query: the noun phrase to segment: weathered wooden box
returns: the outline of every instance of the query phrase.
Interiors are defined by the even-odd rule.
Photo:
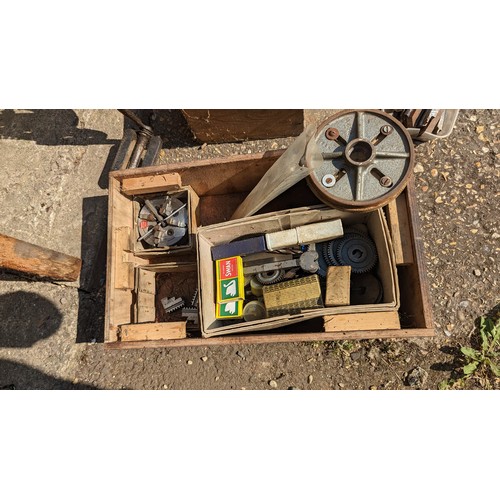
[[[237,142],[247,140],[271,139],[276,138],[297,136],[304,130],[304,110],[300,109],[294,110],[281,109],[277,110],[267,109],[262,110],[252,109],[237,110],[233,109],[196,110],[181,110],[193,134],[198,141],[205,143]]]
[[[114,172],[110,173],[106,296],[105,343],[108,348],[129,348],[215,345],[382,338],[404,338],[434,336],[434,330],[425,269],[425,265],[413,184],[409,184],[397,203],[385,208],[391,231],[399,230],[398,220],[405,221],[405,252],[396,243],[399,238],[395,238],[397,273],[400,295],[400,312],[380,312],[340,314],[318,318],[270,332],[248,333],[206,338],[195,332],[186,338],[160,340],[162,329],[170,329],[173,324],[152,322],[134,326],[134,313],[137,309],[136,285],[137,268],[143,266],[147,269],[181,266],[186,274],[193,277],[197,274],[195,256],[135,256],[130,248],[130,235],[133,228],[132,204],[123,191],[123,185],[142,178],[155,187],[164,175],[179,174],[183,186],[190,186],[198,196],[197,216],[198,224],[204,226],[229,220],[233,212],[264,174],[280,156],[283,150],[263,153],[181,163]],[[318,201],[304,182],[298,184],[264,208],[260,213],[316,205]],[[176,322],[175,328],[183,330],[182,322]]]

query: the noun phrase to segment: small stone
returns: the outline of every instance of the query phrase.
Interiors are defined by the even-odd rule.
[[[340,382],[339,381],[338,385],[340,388],[344,388],[345,386],[345,384]]]
[[[311,384],[313,381],[313,375],[311,374],[309,375],[307,380],[308,384]]]
[[[278,148],[278,144],[277,142],[273,142],[271,146],[272,149],[274,149]]]
[[[215,381],[217,381],[221,378],[218,376],[217,376],[215,377]]]
[[[476,234],[478,231],[478,229],[471,229],[470,231],[472,234]]]
[[[64,297],[62,297],[59,302],[60,302],[61,305],[63,305],[67,304],[67,299]]]
[[[476,133],[478,133],[478,134],[484,131],[485,127],[482,125],[478,125],[476,128]]]
[[[434,169],[431,170],[431,175],[432,177],[436,177],[438,174],[438,170],[434,168]]]
[[[350,354],[351,360],[354,361],[359,361],[364,354],[364,349],[360,349],[360,350],[354,352]]]
[[[163,387],[163,389],[168,389],[168,385],[164,384]]]
[[[474,269],[474,271],[473,272],[476,277],[482,276],[481,275],[481,271],[478,269]]]
[[[483,153],[489,153],[490,149],[486,147],[483,147],[482,150]]]
[[[75,378],[72,383],[74,384],[78,384],[79,383],[79,379],[77,378]]]
[[[500,238],[500,234],[496,232],[494,232],[491,236],[492,239],[496,239]]]
[[[269,383],[270,387],[275,388],[277,388],[278,385],[276,381],[274,380],[270,380]]]
[[[236,355],[239,357],[243,360],[247,359],[246,358],[245,355],[240,351],[238,351],[237,350]]]
[[[422,164],[418,163],[417,163],[414,168],[414,172],[416,173],[420,173],[424,172],[424,168]]]
[[[436,205],[437,204],[439,204],[443,203],[443,201],[442,197],[438,196],[435,200]]]
[[[424,385],[428,377],[428,373],[424,369],[420,367],[416,367],[407,374],[406,380],[407,384],[411,387],[418,387]]]
[[[201,356],[201,360],[204,362],[205,362],[209,359],[208,358],[207,356],[203,356],[202,358]]]
[[[457,316],[459,320],[459,321],[464,322],[466,319],[465,313],[461,310],[459,310],[457,314]]]
[[[468,189],[472,189],[473,185],[469,183],[464,186]]]
[[[459,307],[465,308],[469,307],[470,303],[468,300],[464,300],[459,303]]]
[[[193,361],[192,360],[188,360],[187,363],[188,365],[192,365],[193,363]]]
[[[405,363],[409,363],[411,361],[411,357],[407,357],[406,359],[405,357]]]
[[[373,385],[372,385],[368,388],[371,390],[377,390],[377,386]]]
[[[469,119],[474,122],[478,121],[477,120],[477,116],[475,115],[471,115]]]
[[[427,192],[429,188],[427,185],[423,185],[425,186],[421,186],[423,187],[421,188],[423,192]]]

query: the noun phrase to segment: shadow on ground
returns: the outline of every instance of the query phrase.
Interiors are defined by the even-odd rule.
[[[0,139],[9,139],[34,141],[38,144],[51,146],[66,145],[116,144],[118,140],[110,139],[105,132],[83,128],[78,128],[79,118],[73,110],[67,109],[58,110],[52,109],[42,109],[38,110],[0,110]]]
[[[57,331],[62,321],[62,315],[58,308],[50,301],[36,293],[20,291],[9,293],[0,296],[0,347],[7,348],[31,348],[39,341],[46,339]],[[0,389],[93,389],[92,385],[76,384],[45,374],[39,370],[20,363],[0,358]]]

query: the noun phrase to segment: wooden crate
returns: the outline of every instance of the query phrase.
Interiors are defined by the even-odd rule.
[[[304,130],[304,110],[257,110],[253,109],[239,110],[230,110],[217,109],[213,110],[181,110],[197,140],[203,143],[237,142],[245,140],[273,139],[274,138],[298,136]]]
[[[133,218],[129,209],[125,208],[121,187],[124,181],[128,183],[130,179],[147,178],[152,179],[169,174],[179,174],[183,185],[190,185],[199,197],[199,224],[204,226],[228,220],[236,208],[264,174],[282,154],[284,150],[181,163],[114,172],[110,173],[109,194],[108,246],[106,297],[105,343],[107,348],[129,348],[219,345],[357,339],[427,337],[435,335],[426,275],[422,240],[420,234],[418,211],[415,205],[415,194],[412,180],[404,192],[404,204],[399,206],[400,215],[406,214],[409,229],[412,258],[398,267],[398,279],[400,291],[400,306],[399,315],[393,313],[383,316],[377,313],[348,314],[322,318],[291,326],[289,332],[275,331],[206,338],[197,337],[165,340],[119,341],[119,333],[123,325],[130,323],[134,284],[134,267],[155,263],[146,259],[135,257],[129,252],[123,252],[123,245],[126,229],[116,230],[128,226],[132,229]],[[264,211],[268,212],[286,208],[295,208],[317,204],[317,200],[303,181],[268,205]],[[398,226],[392,217],[390,226],[395,235]]]

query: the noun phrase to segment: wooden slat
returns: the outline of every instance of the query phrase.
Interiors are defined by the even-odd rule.
[[[108,349],[146,348],[179,347],[189,347],[231,345],[265,344],[273,343],[327,341],[346,340],[379,339],[384,339],[434,337],[435,333],[434,329],[394,329],[392,330],[363,330],[347,332],[323,332],[288,334],[277,334],[267,333],[251,335],[233,336],[226,336],[207,338],[188,338],[176,340],[129,342],[112,342],[106,343],[104,347]]]
[[[164,323],[151,323],[133,324],[121,325],[119,329],[119,337],[122,342],[153,341],[180,339],[186,338],[186,322],[166,322]]]
[[[179,173],[184,186],[191,186],[199,196],[214,195],[243,192],[247,193],[256,185],[263,175],[278,158],[283,154],[284,150],[244,155],[236,155],[223,158],[218,158],[149,167],[143,167],[136,169],[110,172],[110,178],[117,179],[132,178],[146,176],[162,175],[166,173]]]
[[[403,192],[394,200],[389,203],[387,207],[388,222],[392,238],[396,262],[397,265],[411,265],[414,261],[412,239],[410,224],[409,220],[406,196],[406,192]]]
[[[129,263],[124,257],[124,251],[128,250],[130,238],[130,227],[121,227],[115,229],[115,236],[114,241],[115,245],[114,249],[115,257],[114,261],[115,271],[114,287],[118,289],[134,289],[134,269],[133,264]]]
[[[350,304],[350,286],[351,266],[328,266],[326,283],[325,306],[344,306]]]
[[[47,278],[60,281],[76,281],[80,273],[82,262],[79,258],[74,257],[1,234],[0,235],[0,268],[2,268],[43,278]]]
[[[373,312],[354,314],[343,314],[327,316],[324,317],[324,326],[325,332],[347,332],[363,330],[392,330],[400,328],[399,316],[397,311],[388,311],[384,312]]]
[[[401,302],[400,311],[404,313],[402,317],[402,323],[404,320],[404,326],[410,326],[413,328],[433,328],[433,324],[432,309],[427,279],[426,265],[422,239],[420,231],[420,220],[416,203],[416,196],[413,177],[406,187],[406,197],[411,233],[411,239],[413,247],[414,259],[414,264],[407,266],[399,266],[398,272],[401,294]]]
[[[179,190],[182,184],[179,173],[174,172],[166,174],[122,179],[122,192],[128,196],[151,193],[156,193],[162,190],[168,191],[171,190]]]
[[[304,110],[273,110],[269,109],[263,110],[250,109],[238,110],[217,110],[182,110],[184,116],[194,135],[200,142],[207,143],[235,142],[246,140],[255,140],[297,136],[304,130]]]

